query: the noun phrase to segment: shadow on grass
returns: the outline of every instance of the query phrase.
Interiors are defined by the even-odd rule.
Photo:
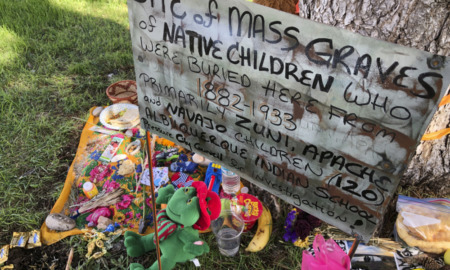
[[[89,109],[95,105],[107,105],[108,100],[105,94],[106,87],[113,82],[122,79],[134,79],[130,35],[127,26],[128,18],[125,1],[78,1],[19,0],[15,1],[0,1],[0,40],[5,41],[0,44],[0,114],[2,118],[0,141],[2,149],[0,156],[0,223],[2,227],[0,234],[0,245],[8,244],[14,231],[28,231],[39,228],[52,207],[62,188],[68,168],[74,157],[79,138],[84,122],[79,119],[84,119]]]

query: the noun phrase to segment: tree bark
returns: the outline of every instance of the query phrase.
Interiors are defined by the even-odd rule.
[[[324,0],[320,1],[308,0],[300,0],[300,16],[304,18],[346,29],[363,35],[446,56],[450,54],[450,2],[446,0],[342,0]],[[411,186],[424,190],[435,196],[448,196],[450,192],[450,149],[450,140],[448,135],[440,139],[421,142],[401,182],[401,186],[407,189]],[[437,131],[441,129],[450,127],[450,105],[440,107],[425,133]]]
[[[319,1],[309,0],[300,0],[300,16],[304,18],[346,29],[363,35],[446,56],[450,54],[450,26],[449,11],[450,3],[446,0],[338,0],[323,0]],[[422,141],[419,145],[413,158],[401,181],[402,189],[419,188],[434,196],[448,196],[450,187],[449,183],[450,173],[450,140],[448,135],[438,140]],[[450,104],[439,108],[428,128],[426,133],[437,131],[450,126]],[[395,206],[396,200],[395,198],[387,209],[384,218],[375,235],[383,237],[391,235],[396,214]]]

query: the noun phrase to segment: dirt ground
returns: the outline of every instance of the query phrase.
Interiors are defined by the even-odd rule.
[[[9,254],[9,259],[6,265],[13,264],[15,269],[65,269],[66,262],[68,257],[69,251],[70,248],[66,246],[66,244],[62,242],[59,242],[49,246],[44,246],[37,248],[32,249],[16,248],[10,249]]]

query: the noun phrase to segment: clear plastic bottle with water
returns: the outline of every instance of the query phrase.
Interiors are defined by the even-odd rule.
[[[241,185],[240,180],[240,176],[233,172],[223,167],[222,168],[222,185],[223,191],[227,194],[231,194],[229,195],[236,194],[239,190]]]

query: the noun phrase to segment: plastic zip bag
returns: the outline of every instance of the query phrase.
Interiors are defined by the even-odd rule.
[[[430,199],[424,200],[400,195],[397,202],[397,209],[398,215],[396,223],[396,227],[398,235],[404,242],[410,246],[416,246],[426,252],[437,253],[441,253],[450,248],[450,207],[445,205],[446,199]],[[438,204],[437,201],[445,203],[443,204]]]

